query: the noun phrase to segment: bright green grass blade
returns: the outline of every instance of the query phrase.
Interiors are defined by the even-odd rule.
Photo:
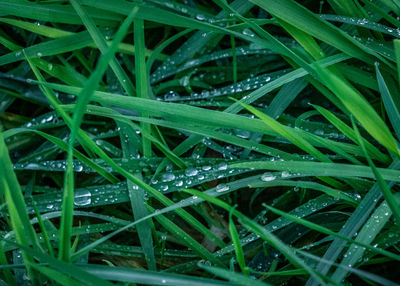
[[[26,242],[26,245],[30,245],[38,247],[39,243],[37,239],[36,234],[34,230],[30,224],[28,215],[26,211],[26,206],[22,192],[18,181],[13,169],[12,163],[10,159],[6,145],[4,141],[4,137],[3,132],[0,131],[0,149],[1,155],[0,157],[2,162],[1,164],[1,179],[3,188],[0,190],[2,195],[6,195],[8,199],[9,208],[13,207],[13,211],[18,216],[13,218],[15,224],[21,224],[19,230],[22,230],[22,233],[19,233],[20,238]]]
[[[66,261],[70,261],[70,242],[73,217],[74,195],[74,179],[72,162],[73,156],[73,146],[79,129],[82,122],[84,113],[92,95],[107,68],[109,63],[113,60],[118,45],[124,37],[138,10],[134,9],[124,21],[118,31],[112,44],[99,60],[97,67],[82,90],[77,100],[75,112],[72,119],[71,130],[69,141],[67,160],[68,161],[65,176],[64,194],[63,203],[63,215],[61,218],[61,236],[59,248],[60,250],[60,257]],[[85,12],[76,1],[72,1],[74,7],[82,18],[84,22],[90,22]]]
[[[33,205],[40,229],[42,233],[43,240],[49,254],[49,255],[54,256],[54,251],[49,239],[49,237],[45,226],[41,217],[41,215],[35,203]]]
[[[331,112],[328,110],[320,106],[313,105],[314,108],[320,113],[332,124],[345,135],[354,142],[357,143],[359,142],[353,129],[346,124]],[[373,145],[369,142],[367,140],[363,139],[364,144],[369,152],[375,154],[374,158],[381,158],[382,161],[388,161],[389,159],[386,155],[382,153]]]
[[[114,72],[120,83],[125,90],[129,95],[135,95],[135,90],[129,78],[118,62],[114,56],[115,51],[118,46],[126,33],[123,33],[122,25],[119,29],[122,38],[116,42],[114,38],[115,47],[109,49],[104,37],[95,25],[95,24],[91,18],[88,14],[85,7],[84,9],[77,1],[72,1],[73,6],[79,16],[84,24],[95,43],[104,55],[108,50],[110,59],[107,61]],[[138,13],[138,9],[133,9],[135,10],[130,9],[126,19],[124,21],[125,25],[127,25],[127,19],[132,17],[132,11],[136,11],[134,13],[136,16]],[[113,53],[109,52],[114,49]]]
[[[0,18],[0,22],[15,26],[44,36],[51,38],[59,38],[71,35],[74,33],[55,28],[44,25],[38,25],[34,23],[8,18]]]
[[[3,269],[2,272],[4,276],[5,280],[5,285],[10,285],[14,286],[16,285],[16,281],[14,276],[10,269]],[[9,264],[1,242],[0,244],[0,265],[5,265]]]
[[[381,93],[383,102],[390,121],[397,137],[398,138],[400,138],[400,113],[387,86],[383,77],[379,69],[379,65],[376,65],[376,72],[380,93]]]
[[[0,44],[7,48],[8,49],[12,51],[19,50],[22,48],[22,47],[16,44],[10,40],[5,38],[5,37],[0,36]]]
[[[324,83],[341,101],[346,107],[364,127],[370,134],[389,150],[398,156],[398,153],[395,140],[391,134],[387,126],[372,107],[358,91],[347,82],[346,82],[335,75],[328,70],[317,67],[316,70]]]
[[[319,160],[323,162],[329,162],[330,160],[322,153],[314,147],[308,142],[303,138],[297,134],[290,128],[279,123],[269,116],[261,112],[255,108],[251,106],[241,102],[239,102],[241,105],[261,119],[263,120],[263,122],[280,135],[285,138],[286,138],[295,145],[301,149],[314,156]]]
[[[9,216],[11,220],[12,228],[14,229],[18,243],[26,247],[31,246],[40,249],[40,245],[37,237],[35,231],[29,221],[28,213],[26,211],[26,207],[22,192],[18,181],[13,169],[6,145],[5,144],[2,130],[0,130],[0,158],[1,162],[0,167],[0,188],[1,196],[4,197],[8,207]],[[22,256],[27,269],[27,273],[32,280],[36,280],[34,273],[30,266],[33,262],[33,257],[22,250]]]
[[[232,218],[232,212],[235,208],[232,208],[229,215],[229,230],[231,237],[232,243],[234,244],[236,257],[238,263],[244,275],[249,276],[246,266],[245,259],[242,247],[240,241],[239,235],[237,231],[236,227]]]

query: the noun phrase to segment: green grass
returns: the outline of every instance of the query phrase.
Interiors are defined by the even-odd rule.
[[[275,0],[175,0],[97,0],[0,0],[0,285],[388,285],[399,285],[400,241],[400,151],[400,2],[396,0],[313,1]]]

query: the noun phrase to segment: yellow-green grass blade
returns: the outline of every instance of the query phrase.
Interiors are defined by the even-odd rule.
[[[349,83],[330,72],[329,70],[316,67],[317,72],[323,82],[340,100],[344,105],[364,127],[372,136],[394,154],[398,156],[398,152],[396,142],[387,126],[366,99]]]

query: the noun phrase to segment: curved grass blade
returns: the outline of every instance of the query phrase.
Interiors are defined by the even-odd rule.
[[[236,258],[241,269],[244,275],[248,277],[250,275],[249,274],[246,268],[245,259],[242,247],[240,242],[239,235],[237,231],[236,227],[232,218],[232,213],[234,209],[235,208],[232,208],[229,214],[229,230],[234,248],[235,248]]]
[[[396,142],[387,126],[372,107],[359,92],[347,82],[325,69],[317,67],[316,70],[324,83],[341,101],[345,106],[374,138],[376,139],[389,150],[398,156],[398,151],[396,146]]]
[[[400,113],[387,86],[383,77],[379,69],[379,65],[375,65],[376,69],[376,74],[380,92],[382,96],[383,102],[390,121],[397,137],[398,138],[400,138]]]
[[[115,61],[114,56],[118,46],[126,34],[129,27],[138,11],[138,9],[133,9],[124,21],[119,29],[113,42],[106,52],[100,57],[99,62],[93,74],[92,74],[82,90],[80,95],[77,100],[75,112],[72,119],[71,130],[68,147],[67,158],[67,167],[65,175],[63,206],[63,214],[61,218],[61,223],[60,227],[62,231],[59,248],[60,250],[60,257],[66,261],[70,261],[70,230],[72,227],[74,199],[74,179],[72,162],[73,156],[73,146],[79,129],[82,122],[84,113],[93,93],[107,68],[108,64]],[[90,25],[90,20],[77,1],[73,0],[71,2],[86,25]]]

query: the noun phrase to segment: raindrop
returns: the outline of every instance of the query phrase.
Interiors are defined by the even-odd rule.
[[[175,175],[172,173],[164,173],[161,177],[161,181],[164,182],[169,182],[175,179]]]
[[[201,21],[205,20],[205,16],[202,14],[198,14],[197,16],[196,14],[196,19],[200,21]]]
[[[194,176],[198,174],[198,170],[194,168],[189,168],[191,169],[186,169],[185,171],[185,175],[188,176]]]
[[[255,34],[249,29],[247,28],[245,29],[241,32],[245,35],[252,37],[254,37]]]
[[[227,185],[223,184],[220,184],[216,186],[216,192],[219,193],[225,192],[229,190],[231,188]]]
[[[75,168],[76,173],[77,172],[81,172],[83,170],[83,166],[81,165],[76,165]]]
[[[261,180],[266,182],[275,180],[276,178],[277,177],[270,173],[265,173],[261,176]]]
[[[90,204],[91,202],[91,193],[87,190],[83,190],[81,191],[76,193],[75,196],[74,205],[79,206],[85,206]]]
[[[221,163],[217,165],[217,169],[220,171],[228,169],[227,168],[227,164],[225,163]]]

